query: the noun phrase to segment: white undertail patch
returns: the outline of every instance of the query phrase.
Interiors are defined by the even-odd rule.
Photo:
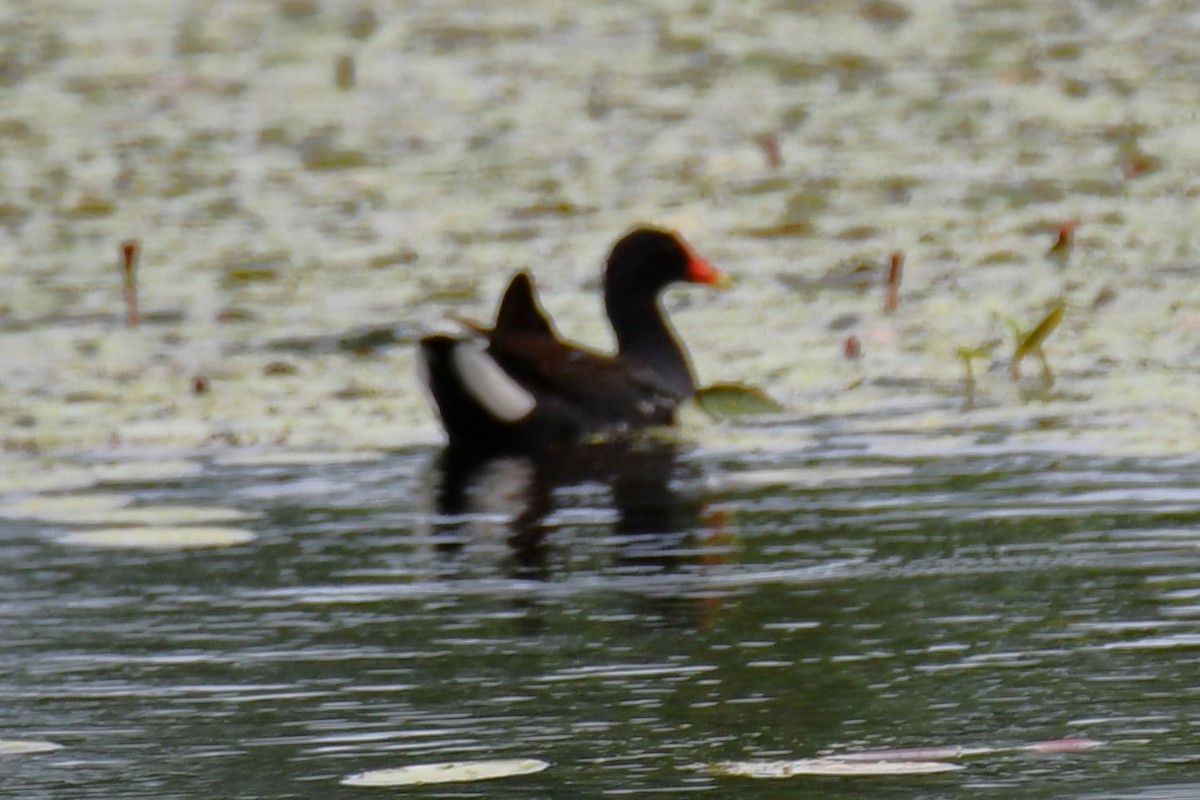
[[[467,392],[494,418],[504,423],[515,423],[529,415],[536,407],[536,400],[532,394],[513,380],[490,356],[477,346],[467,343],[461,343],[453,350],[453,366]]]
[[[437,413],[439,410],[432,389],[432,374],[428,354],[422,349],[418,349],[415,360],[414,368],[425,399],[430,408]]]

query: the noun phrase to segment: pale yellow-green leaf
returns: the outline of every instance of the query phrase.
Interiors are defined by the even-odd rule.
[[[138,527],[120,527],[74,531],[64,535],[58,540],[64,544],[107,549],[182,550],[229,547],[249,543],[255,539],[255,534],[248,530],[229,527],[176,527],[142,526]]]
[[[226,467],[316,466],[373,462],[381,460],[385,455],[377,451],[282,451],[247,452],[241,453],[236,452],[223,455],[215,459],[214,463]]]
[[[695,402],[705,411],[714,417],[721,418],[777,413],[782,411],[783,407],[758,387],[732,383],[721,383],[698,389],[695,395]]]
[[[204,469],[198,461],[181,460],[151,461],[153,460],[114,462],[97,464],[90,466],[98,481],[108,483],[136,483],[151,482],[190,477],[198,474]]]
[[[486,761],[430,763],[389,769],[372,770],[348,776],[341,781],[344,785],[368,787],[385,787],[460,782],[470,782],[537,773],[546,769],[549,763],[535,759],[502,759]]]
[[[38,519],[56,522],[69,522],[111,512],[129,504],[133,500],[130,496],[113,493],[82,493],[80,494],[64,494],[34,495],[0,505],[0,517]]]
[[[8,740],[0,739],[0,755],[7,755],[28,754],[48,752],[61,749],[62,745],[50,741],[40,740]]]
[[[150,506],[128,507],[119,501],[128,499],[114,494],[111,503],[103,501],[104,495],[82,495],[75,498],[70,496],[30,498],[0,507],[0,517],[25,517],[69,524],[119,526],[170,526],[242,522],[254,518],[253,514],[237,509],[215,506]]]

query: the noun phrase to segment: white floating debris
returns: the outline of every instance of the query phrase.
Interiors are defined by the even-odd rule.
[[[861,467],[851,466],[824,465],[819,467],[807,467],[749,470],[732,473],[722,477],[721,488],[754,488],[780,486],[790,486],[800,488],[835,486],[857,486],[865,482],[904,478],[912,474],[914,469],[906,466],[885,465]]]
[[[342,785],[371,787],[386,787],[458,782],[470,782],[537,773],[547,768],[549,763],[535,759],[503,759],[501,760],[433,763],[388,769],[372,770],[348,776],[341,781]]]
[[[90,465],[97,480],[103,483],[146,483],[194,476],[202,472],[203,466],[197,461],[177,459],[160,461],[146,460],[103,463]]]
[[[255,518],[255,515],[238,509],[215,506],[149,506],[127,507],[131,497],[120,495],[89,494],[89,495],[36,496],[0,506],[0,517],[37,519],[68,524],[120,526],[156,525],[161,526],[208,524],[243,522]]]
[[[86,493],[74,494],[35,495],[0,505],[0,517],[6,518],[37,519],[54,522],[69,522],[99,514],[110,512],[128,505],[133,500],[130,496],[112,493]]]
[[[122,525],[136,526],[141,525],[168,526],[242,522],[253,519],[255,515],[238,509],[216,506],[141,506],[130,508],[121,508],[89,515],[80,515],[68,521],[87,524]]]
[[[1082,737],[1074,737],[1028,743],[996,745],[958,745],[869,750],[860,752],[841,753],[835,757],[840,760],[876,762],[881,761],[930,761],[971,758],[987,755],[1024,752],[1053,753],[1069,753],[1080,752],[1102,746],[1103,742]]]
[[[62,536],[59,541],[64,544],[100,548],[158,550],[179,550],[227,547],[245,544],[255,539],[255,534],[248,530],[229,527],[143,526],[139,527],[121,527],[74,531]]]
[[[788,778],[798,776],[887,776],[932,774],[960,770],[962,766],[946,762],[932,761],[881,761],[869,762],[844,760],[835,758],[816,758],[795,760],[722,762],[711,765],[709,770],[720,775],[755,778]]]
[[[34,461],[22,463],[11,462],[0,465],[0,493],[33,492],[80,489],[90,487],[97,482],[92,470],[79,466]]]
[[[0,739],[0,755],[6,755],[27,754],[48,752],[61,749],[62,745],[54,742],[41,740],[8,740]]]

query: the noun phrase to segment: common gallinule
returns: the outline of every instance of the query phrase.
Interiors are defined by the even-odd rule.
[[[605,307],[617,338],[618,352],[614,357],[560,340],[536,297],[531,277],[523,272],[513,277],[502,299],[493,328],[470,324],[477,336],[461,338],[440,334],[421,339],[418,367],[448,434],[450,447],[482,452],[524,451],[601,432],[672,423],[677,406],[696,392],[691,366],[658,302],[663,289],[676,281],[728,286],[728,278],[699,256],[675,232],[641,227],[617,241],[609,257],[604,277]]]

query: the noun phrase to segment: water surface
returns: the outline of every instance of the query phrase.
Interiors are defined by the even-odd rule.
[[[26,796],[346,797],[366,790],[337,787],[339,778],[366,769],[445,760],[534,756],[552,764],[545,773],[475,788],[438,788],[439,796],[735,792],[743,796],[968,797],[1134,797],[1195,774],[1195,649],[1200,639],[1200,553],[1196,532],[1200,468],[1195,461],[1158,462],[1030,451],[993,429],[953,454],[900,459],[868,452],[901,439],[818,423],[774,429],[819,444],[751,456],[654,443],[607,465],[550,480],[529,464],[493,465],[466,488],[449,515],[434,452],[424,449],[346,465],[205,467],[187,480],[100,486],[163,506],[219,502],[252,513],[255,543],[223,549],[163,553],[79,548],[56,543],[64,525],[30,520],[5,522],[4,694],[3,731],[65,744],[57,753],[9,758],[4,765]],[[723,760],[799,758],[883,747],[1013,745],[1068,736],[1102,740],[1100,749],[1057,755],[1009,752],[968,760],[965,770],[943,776],[767,781],[714,777],[702,765]]]
[[[779,3],[511,4],[122,3],[16,3],[0,22],[0,686],[0,739],[56,741],[56,752],[0,756],[4,790],[21,797],[351,797],[372,793],[337,781],[367,769],[455,759],[540,758],[552,764],[543,774],[416,792],[437,797],[664,795],[1172,800],[1197,795],[1198,546],[1196,200],[1197,15],[1173,2]],[[609,244],[639,221],[673,226],[739,282],[732,293],[673,292],[667,303],[703,380],[759,384],[789,410],[777,420],[716,424],[690,411],[680,438],[547,463],[508,462],[447,481],[439,467],[439,431],[411,377],[416,337],[453,326],[445,311],[486,318],[512,270],[530,267],[562,332],[604,348],[596,277]],[[1003,748],[942,776],[761,781],[714,776],[704,764],[937,745]],[[1046,385],[1034,360],[1010,377],[1015,341],[1061,300],[1067,312],[1044,348],[1056,380]],[[142,326],[125,329],[117,252],[125,239],[139,239]],[[899,308],[883,313],[882,267],[895,250],[906,256]],[[1074,736],[1105,742],[1087,752],[1040,754],[1013,747]],[[1059,224],[1076,222],[1072,248],[1049,253]],[[977,350],[969,385],[959,352]]]

